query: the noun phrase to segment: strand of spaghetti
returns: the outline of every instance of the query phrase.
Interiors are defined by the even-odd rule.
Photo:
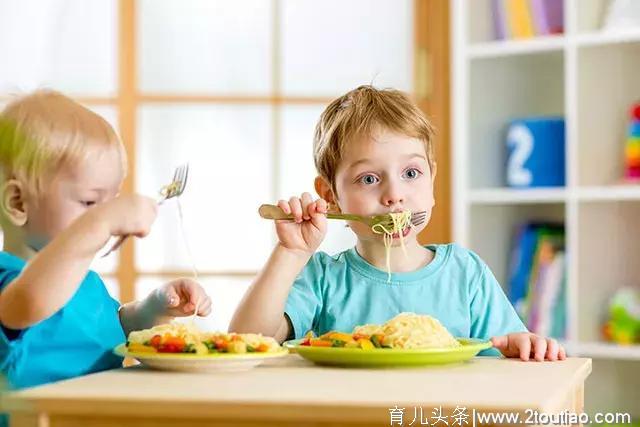
[[[178,210],[181,233],[184,245],[188,255],[194,279],[198,279],[198,273],[195,264],[195,260],[189,244],[184,226],[184,220],[183,213],[180,201],[180,197],[177,197],[176,199]]]
[[[198,273],[195,264],[195,260],[189,244],[184,226],[184,218],[179,195],[176,199],[178,209],[180,228],[183,242],[188,255],[191,267],[194,280],[198,280]],[[198,312],[200,301],[198,298],[195,305],[194,311],[190,319],[192,323],[194,322]]]
[[[411,226],[411,211],[407,210],[402,212],[390,213],[392,229],[390,230],[381,223],[376,224],[372,226],[372,232],[383,235],[383,242],[385,247],[387,274],[388,272],[388,278],[387,282],[391,282],[391,271],[390,254],[393,238],[393,234],[398,233],[400,240],[402,250],[406,257],[407,254],[403,233],[406,228]]]

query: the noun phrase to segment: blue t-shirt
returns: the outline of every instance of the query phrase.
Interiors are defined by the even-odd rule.
[[[11,389],[17,389],[75,377],[91,373],[121,367],[122,359],[112,353],[112,349],[126,340],[118,315],[119,303],[110,296],[97,273],[90,271],[68,303],[52,316],[26,329],[17,332],[17,336],[7,337],[8,330],[0,327],[0,369]],[[18,276],[25,265],[25,261],[6,252],[0,252],[0,290]]]
[[[311,329],[317,336],[331,330],[351,331],[355,326],[374,323],[381,324],[402,312],[411,312],[430,315],[438,319],[453,336],[485,339],[510,333],[527,331],[488,266],[474,253],[455,244],[426,246],[436,253],[431,263],[415,272],[392,273],[390,283],[386,271],[379,270],[361,257],[354,248],[333,256],[321,252],[314,254],[296,280],[289,294],[284,311],[290,319],[296,338],[300,338]],[[483,354],[497,354],[495,350]]]

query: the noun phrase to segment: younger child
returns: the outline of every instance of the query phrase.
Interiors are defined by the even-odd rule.
[[[421,246],[417,240],[418,233],[425,228],[434,205],[433,185],[436,174],[432,127],[420,110],[402,93],[395,90],[379,90],[369,86],[362,86],[333,101],[321,115],[314,137],[314,158],[319,175],[315,181],[315,188],[321,199],[315,200],[308,193],[277,203],[285,212],[293,214],[295,222],[280,221],[275,224],[279,241],[266,265],[246,294],[235,314],[230,329],[237,332],[259,332],[279,339],[301,338],[309,329],[318,335],[330,330],[351,331],[357,325],[385,322],[401,312],[412,312],[434,316],[455,336],[489,339],[504,356],[529,360],[531,356],[538,361],[564,359],[565,353],[556,340],[530,334],[518,317],[487,265],[474,253],[455,244]],[[315,252],[325,236],[328,206],[337,211],[367,216],[405,211],[426,212],[427,221],[416,227],[407,227],[402,232],[406,254],[403,250],[399,233],[392,236],[390,280],[387,272],[386,249],[382,235],[374,233],[369,225],[358,222],[348,222],[357,237],[356,247],[334,256]]]
[[[113,347],[124,342],[128,332],[167,322],[171,317],[191,315],[198,304],[198,314],[205,317],[211,310],[211,301],[198,283],[187,279],[174,280],[157,289],[144,300],[121,305],[109,295],[99,275],[89,269],[90,263],[111,237],[132,234],[139,237],[147,235],[156,216],[156,204],[152,199],[138,195],[120,196],[119,192],[127,168],[124,148],[110,125],[102,118],[63,95],[50,91],[37,91],[8,105],[0,115],[0,222],[4,236],[4,249],[0,254],[0,367],[11,388],[22,388],[78,376],[121,366],[122,359],[112,353]]]

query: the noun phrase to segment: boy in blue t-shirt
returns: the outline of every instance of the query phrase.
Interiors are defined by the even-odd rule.
[[[99,116],[59,93],[48,91],[38,91],[10,103],[0,114],[0,156],[1,178],[0,220],[4,237],[4,247],[0,255],[0,368],[12,389],[37,385],[121,366],[122,359],[112,354],[113,347],[125,341],[128,332],[167,322],[171,317],[191,315],[198,304],[198,315],[208,315],[212,303],[199,283],[186,279],[174,280],[155,290],[144,300],[121,305],[108,295],[102,279],[88,267],[96,254],[112,236],[134,235],[140,237],[147,235],[156,216],[156,202],[140,195],[118,196],[126,171],[126,156],[122,144],[109,124]]]
[[[529,333],[516,314],[490,270],[476,254],[455,244],[423,246],[418,243],[417,236],[426,226],[434,205],[433,186],[436,170],[431,125],[418,108],[402,92],[362,86],[331,102],[321,116],[314,135],[314,160],[319,174],[314,186],[321,199],[314,201],[309,193],[277,203],[285,212],[293,214],[295,221],[276,221],[276,229],[279,241],[266,265],[246,294],[234,316],[230,329],[237,332],[260,332],[280,340],[302,336],[309,330],[321,334],[330,330],[350,331],[357,325],[385,322],[401,312],[412,312],[434,316],[455,336],[488,339],[505,357],[519,357],[523,360],[556,360],[565,358],[565,351],[556,340]],[[330,207],[336,211],[368,216],[402,211],[425,212],[427,221],[418,226],[402,229],[403,249],[399,233],[393,234],[390,251],[390,277],[387,271],[387,253],[382,236],[363,223],[350,221],[349,226],[357,236],[357,246],[335,256],[315,252],[326,234],[326,214]]]

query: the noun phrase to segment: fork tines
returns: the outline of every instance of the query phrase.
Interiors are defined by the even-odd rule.
[[[183,164],[176,168],[174,174],[172,181],[168,186],[164,187],[165,192],[164,196],[164,200],[178,196],[179,196],[183,193],[186,186],[188,176],[189,168],[188,164]]]
[[[188,163],[182,165],[178,168],[176,172],[177,180],[180,183],[176,192],[176,195],[180,195],[183,193],[186,186],[188,177],[189,167]],[[176,181],[176,177],[174,177],[174,181]]]
[[[425,221],[426,217],[426,211],[421,211],[423,212],[413,212],[411,216],[411,224],[414,226],[418,226],[422,224]]]

